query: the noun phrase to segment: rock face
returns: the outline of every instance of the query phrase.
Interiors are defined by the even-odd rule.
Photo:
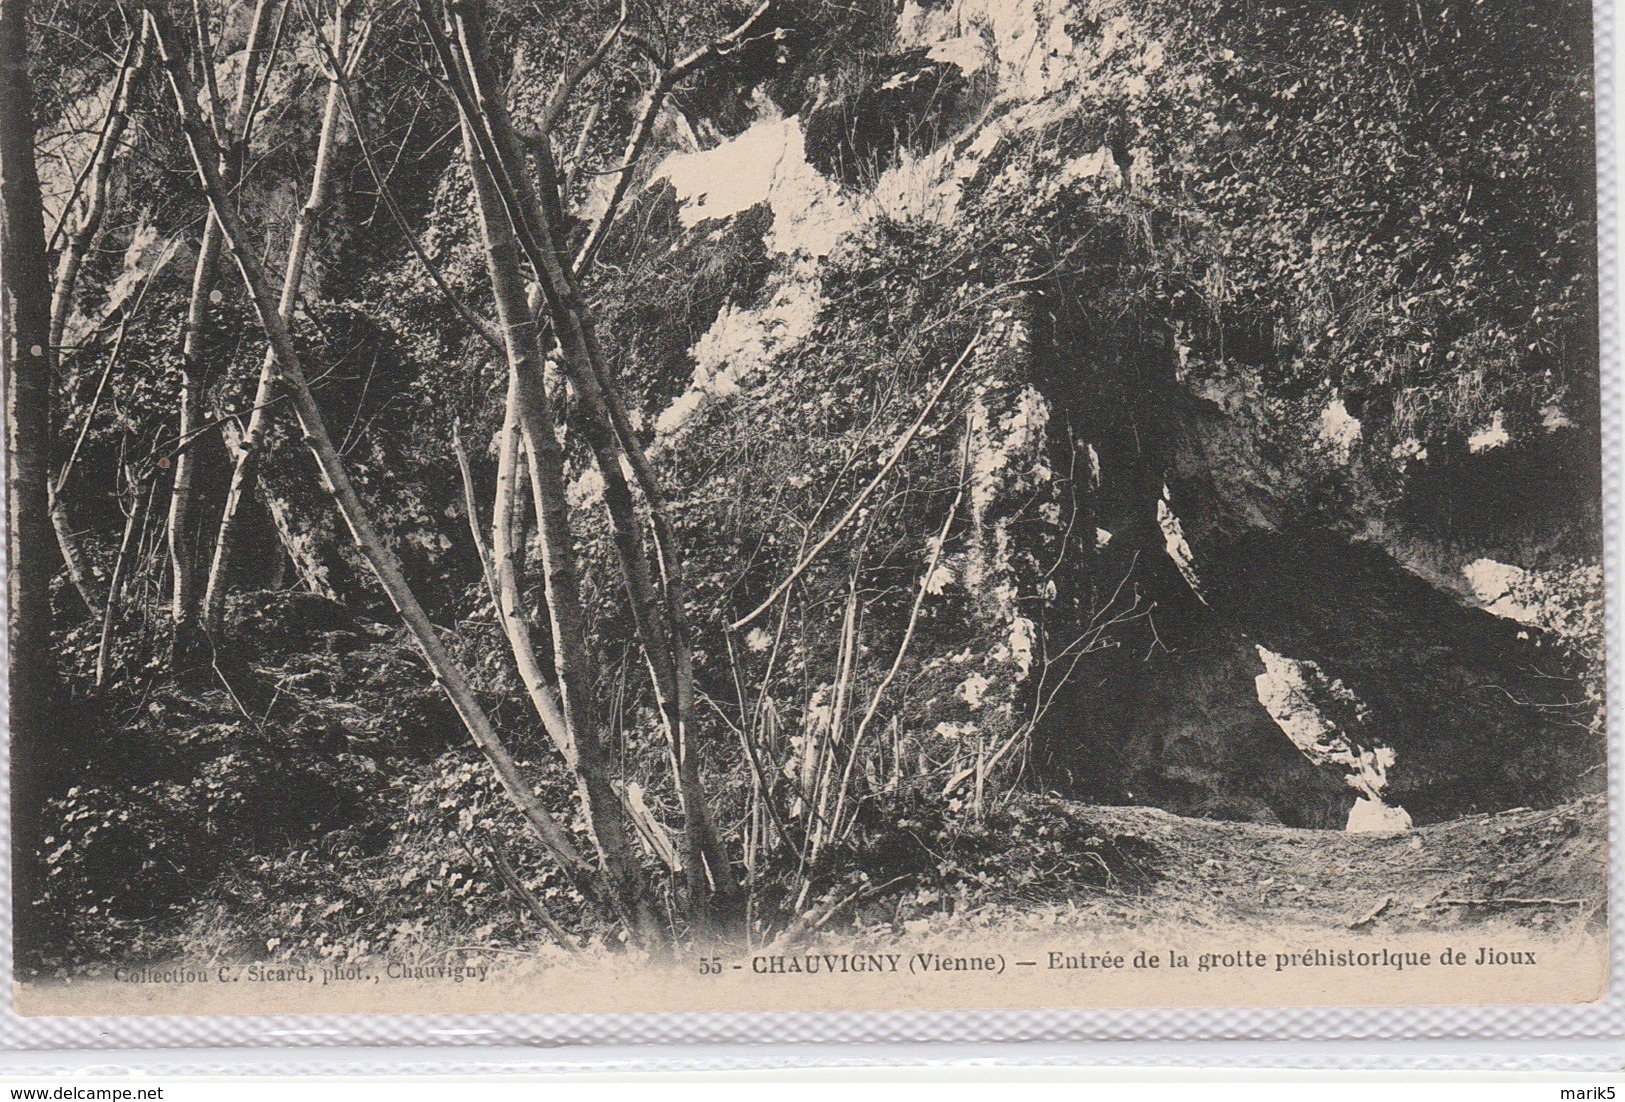
[[[684,358],[644,377],[657,448],[697,477],[689,499],[704,575],[743,555],[753,572],[716,599],[749,607],[860,488],[918,413],[927,424],[863,519],[802,580],[779,632],[763,621],[748,650],[789,654],[764,685],[779,715],[838,725],[842,683],[898,685],[894,757],[929,773],[1018,746],[1023,777],[1081,799],[1157,805],[1181,813],[1336,829],[1392,831],[1481,811],[1550,803],[1599,784],[1598,484],[1588,242],[1577,241],[1554,308],[1526,325],[1564,334],[1558,358],[1463,299],[1445,305],[1429,264],[1462,243],[1400,175],[1373,182],[1359,166],[1387,155],[1377,115],[1399,112],[1424,161],[1466,173],[1474,153],[1432,138],[1417,103],[1346,98],[1371,73],[1412,17],[1291,9],[1256,18],[1221,0],[1194,6],[1151,0],[911,0],[894,13],[884,48],[821,64],[803,83],[741,90],[756,118],[711,148],[669,156],[652,174],[637,224],[670,227],[669,254],[700,258],[749,224],[751,267]],[[1469,54],[1532,34],[1569,61],[1581,55],[1583,17],[1568,11],[1545,29],[1440,0],[1417,18],[1468,21]],[[1585,183],[1558,161],[1525,166],[1520,185],[1583,220]],[[1287,86],[1255,58],[1270,43],[1341,71]],[[1261,170],[1325,185],[1301,207],[1236,182]],[[1561,60],[1539,73],[1475,71],[1508,95],[1565,71]],[[1541,236],[1506,189],[1491,199],[1511,235]],[[1456,271],[1480,303],[1523,291],[1478,271]],[[1325,304],[1364,295],[1390,299],[1384,319]],[[925,401],[957,356],[964,374],[936,408]],[[1506,141],[1537,132],[1522,115],[1490,124]],[[828,653],[845,631],[855,658],[831,668]],[[727,517],[692,503],[730,501]]]

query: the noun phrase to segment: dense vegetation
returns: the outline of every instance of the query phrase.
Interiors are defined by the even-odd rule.
[[[692,937],[793,934],[901,881],[936,901],[985,886],[1032,790],[1222,818],[1340,828],[1370,766],[1417,821],[1565,800],[1595,785],[1601,754],[1597,327],[1589,6],[1569,0],[1023,0],[652,2],[262,0],[186,6],[35,3],[26,43],[45,245],[55,277],[8,286],[14,370],[25,301],[54,302],[34,523],[20,583],[49,599],[50,705],[18,727],[25,930],[46,969],[133,952],[353,958],[454,944],[668,944]],[[1339,759],[1298,745],[1261,682],[1284,658]],[[1130,869],[1133,853],[1086,830],[1055,849],[1070,888]],[[7,146],[7,249],[17,210]]]

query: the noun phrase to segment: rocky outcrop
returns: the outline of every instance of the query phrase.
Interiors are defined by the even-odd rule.
[[[933,768],[975,740],[983,754],[1028,735],[1025,777],[1080,798],[1298,826],[1393,830],[1481,811],[1554,802],[1600,784],[1596,446],[1584,384],[1541,375],[1538,355],[1498,379],[1457,366],[1474,395],[1382,381],[1433,363],[1417,343],[1410,366],[1361,375],[1340,326],[1287,292],[1325,277],[1291,267],[1328,250],[1342,228],[1284,221],[1268,226],[1221,170],[1188,159],[1229,157],[1230,140],[1274,110],[1302,144],[1336,105],[1334,86],[1280,88],[1236,58],[1246,34],[1216,0],[1210,36],[1173,8],[1138,0],[912,0],[899,8],[890,51],[860,53],[808,80],[802,97],[756,95],[756,120],[707,150],[673,155],[657,168],[643,202],[676,205],[670,252],[695,255],[757,218],[767,277],[723,302],[672,377],[649,386],[675,396],[646,411],[658,446],[682,465],[745,440],[751,466],[709,467],[693,498],[737,502],[712,536],[752,564],[750,579],[779,577],[830,515],[818,504],[854,491],[968,339],[966,379],[898,470],[891,500],[802,581],[793,666],[823,702],[839,693],[823,652],[851,600],[871,687],[894,654],[914,687],[900,704],[897,754]],[[1224,250],[1247,241],[1276,257],[1273,280],[1245,293],[1226,286]],[[1295,12],[1267,30],[1296,42],[1336,15]],[[1365,133],[1333,135],[1337,156],[1367,156]],[[1224,85],[1219,118],[1179,113]],[[1518,388],[1546,411],[1535,421],[1508,413]],[[1474,318],[1439,315],[1434,341],[1467,331]],[[961,462],[965,503],[943,521]],[[928,562],[937,563],[914,613],[909,601]],[[749,579],[722,598],[749,608]],[[1420,248],[1445,231],[1412,225]],[[885,594],[864,605],[856,578]],[[1269,150],[1274,122],[1248,138]]]

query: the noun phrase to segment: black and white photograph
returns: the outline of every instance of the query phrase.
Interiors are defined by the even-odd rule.
[[[1597,171],[1591,4],[1585,0],[0,0],[0,102],[12,939],[16,1010],[28,1015],[1591,1003],[1606,995],[1609,920]]]

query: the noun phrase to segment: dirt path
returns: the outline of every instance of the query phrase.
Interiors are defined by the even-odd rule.
[[[1606,813],[1602,797],[1589,797],[1553,808],[1475,816],[1396,835],[1352,834],[1183,818],[1151,808],[1087,806],[1049,801],[1051,812],[1082,820],[1115,852],[1114,871],[1104,884],[1080,888],[1063,901],[1064,910],[1090,922],[1127,926],[1170,923],[1197,928],[1276,927],[1283,923],[1331,929],[1446,932],[1491,924],[1520,926],[1555,935],[1586,926],[1602,928],[1606,921]],[[987,912],[972,919],[977,926],[1021,903],[1020,897],[990,893]]]

